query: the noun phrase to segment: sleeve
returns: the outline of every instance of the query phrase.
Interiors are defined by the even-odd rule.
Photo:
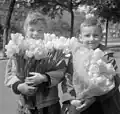
[[[73,69],[72,56],[71,56],[68,62],[68,65],[66,70],[65,77],[61,84],[62,90],[63,91],[62,102],[68,102],[70,100],[75,99],[76,94],[72,83],[73,73]]]
[[[50,71],[45,73],[48,78],[49,87],[52,87],[58,85],[63,79],[65,75],[66,68],[66,64],[64,60],[58,65],[58,69],[57,67],[58,70]]]
[[[115,86],[111,91],[110,90],[107,94],[97,97],[98,100],[103,101],[107,99],[115,94],[116,90],[118,90],[118,87],[120,83],[120,79],[119,74],[117,74],[114,76]],[[114,57],[114,53],[112,52],[110,52],[105,55],[105,56],[108,61],[108,63],[112,63],[113,66],[116,72],[117,72],[118,68],[117,63],[116,65],[116,61]]]
[[[12,89],[14,93],[18,94],[21,93],[17,90],[17,86],[21,83],[22,83],[16,75],[16,68],[15,63],[13,59],[9,59],[6,66],[5,79],[4,83],[5,85],[6,86]]]

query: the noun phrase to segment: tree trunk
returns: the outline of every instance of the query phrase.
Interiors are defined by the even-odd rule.
[[[106,35],[105,42],[105,46],[107,46],[108,36],[108,29],[109,23],[109,19],[107,19],[106,22],[106,33],[105,37]]]
[[[8,35],[10,26],[10,22],[13,10],[14,10],[14,7],[16,0],[10,0],[10,4],[8,10],[7,16],[6,17],[5,26],[3,36],[3,56],[6,57],[5,50],[5,46],[8,42]]]
[[[73,33],[74,25],[74,13],[75,12],[71,11],[71,32],[70,37],[73,37]]]
[[[71,27],[70,31],[71,29],[70,34],[70,38],[73,37],[73,33],[74,25],[74,16],[73,7],[72,0],[70,0],[70,7],[71,19]]]

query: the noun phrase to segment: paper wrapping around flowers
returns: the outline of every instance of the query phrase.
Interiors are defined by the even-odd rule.
[[[104,94],[108,92],[114,88],[115,86],[114,81],[107,78],[103,75],[101,75],[98,77],[94,79],[95,78],[90,78],[90,75],[89,77],[87,70],[86,72],[85,64],[86,66],[89,59],[87,58],[90,58],[92,53],[88,50],[85,48],[81,48],[77,50],[76,51],[73,56],[74,73],[73,76],[73,85],[75,89],[76,93],[76,97],[77,99],[88,98],[95,96],[99,96]]]

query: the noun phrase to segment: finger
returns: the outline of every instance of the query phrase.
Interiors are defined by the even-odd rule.
[[[29,78],[31,79],[27,79],[26,78],[25,83],[29,82],[27,83],[32,82],[30,83],[34,82],[34,79]]]
[[[28,89],[29,90],[35,90],[37,88],[33,86],[29,86]]]
[[[34,78],[33,77],[29,77],[25,79],[25,82],[29,82],[33,80]]]
[[[77,109],[81,109],[85,107],[86,105],[87,104],[83,104],[80,106],[75,108]]]
[[[34,79],[36,77],[34,76],[30,76],[32,77],[27,77],[26,80],[30,81]]]
[[[39,73],[33,72],[29,72],[30,75],[37,75]]]
[[[30,82],[31,80],[30,81],[28,77],[27,79],[26,77],[25,82]]]
[[[29,72],[29,74],[34,74],[32,75],[36,74],[34,75],[39,74],[40,74],[42,73],[34,72]]]
[[[32,87],[36,87],[36,84],[32,83],[28,83],[27,85]]]
[[[31,77],[36,76],[41,76],[43,74],[35,72],[30,72],[29,75],[34,75]]]
[[[82,112],[84,109],[85,111],[86,105],[87,104],[84,104],[79,107],[76,107],[76,110],[78,110]]]
[[[73,100],[72,99],[71,104],[75,106],[80,106],[81,105],[81,101],[79,100]]]
[[[25,83],[29,86],[31,86],[35,83],[28,81],[26,82]]]

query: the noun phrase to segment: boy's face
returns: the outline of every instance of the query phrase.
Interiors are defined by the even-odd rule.
[[[41,22],[39,22],[35,24],[30,24],[27,26],[26,35],[28,38],[39,39],[44,39],[44,34],[46,31],[46,26]]]
[[[87,48],[92,49],[96,49],[99,45],[102,39],[102,31],[100,27],[98,26],[84,26],[86,27],[82,27],[81,34],[82,39],[83,43]]]

